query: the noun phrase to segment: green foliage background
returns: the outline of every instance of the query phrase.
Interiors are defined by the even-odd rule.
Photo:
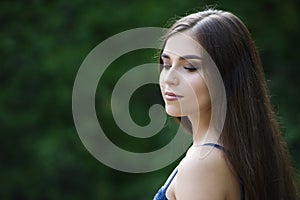
[[[175,0],[163,1],[156,0],[134,1],[116,0],[112,1],[62,0],[41,1],[35,0],[23,1],[17,0],[13,1],[3,0],[0,4],[0,47],[1,51],[0,88],[0,199],[46,199],[151,199],[176,163],[158,171],[142,174],[131,174],[117,171],[105,166],[91,156],[80,141],[73,122],[71,104],[72,87],[77,71],[85,57],[94,47],[107,38],[122,31],[134,28],[150,26],[165,27],[169,19],[202,9],[209,5],[214,5],[218,8],[228,10],[240,16],[250,30],[260,52],[273,103],[298,174],[300,169],[300,112],[299,76],[300,72],[299,63],[300,30],[299,19],[300,2],[296,0],[257,0],[239,1],[235,0],[213,1],[205,0],[201,1],[191,0],[179,1]],[[110,139],[122,147],[136,151],[146,151],[161,147],[172,138],[172,133],[166,130],[156,138],[147,140],[129,138],[116,127],[111,116],[109,97],[116,80],[131,67],[151,61],[155,51],[146,50],[134,52],[117,60],[103,78],[103,86],[98,88],[96,102],[99,120],[105,129],[110,131]],[[161,102],[157,87],[152,85],[141,88],[135,95],[134,102],[130,107],[133,118],[139,125],[148,124],[148,107],[154,103]],[[153,96],[145,96],[143,89],[158,94]],[[173,126],[171,121],[169,127]]]

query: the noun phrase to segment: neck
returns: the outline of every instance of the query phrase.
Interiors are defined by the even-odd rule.
[[[201,118],[199,113],[196,113],[198,114],[188,116],[189,119],[192,125],[193,137],[193,145],[200,145],[206,143],[217,143],[218,139],[216,132],[216,130],[215,132],[211,126],[210,128],[211,114],[210,110],[209,110],[205,112],[202,111],[201,114]]]

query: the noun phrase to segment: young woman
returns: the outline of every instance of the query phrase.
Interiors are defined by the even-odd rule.
[[[285,142],[282,137],[268,97],[266,84],[259,56],[247,28],[237,17],[230,13],[218,10],[207,10],[202,12],[195,13],[179,19],[169,30],[165,37],[160,56],[160,86],[167,113],[179,119],[184,126],[192,133],[193,143],[186,155],[153,199],[157,200],[167,199],[172,200],[236,200],[240,199],[255,200],[296,200],[297,196],[295,176],[290,161]],[[213,65],[217,67],[222,83],[214,82],[216,73],[213,69]],[[221,105],[225,102],[225,109],[213,105]],[[224,120],[220,119],[214,120],[224,113]],[[222,88],[224,88],[225,98],[222,94]]]

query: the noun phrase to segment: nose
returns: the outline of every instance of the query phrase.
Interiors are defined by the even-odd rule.
[[[178,76],[176,69],[175,69],[171,67],[171,68],[166,71],[164,77],[164,82],[168,85],[178,85],[179,81]]]

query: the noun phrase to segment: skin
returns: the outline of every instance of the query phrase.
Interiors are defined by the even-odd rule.
[[[189,37],[185,36],[190,34],[187,32],[185,35],[177,33],[169,38],[161,55],[163,62],[163,68],[160,75],[160,87],[165,103],[166,112],[170,115],[176,117],[180,117],[187,116],[192,123],[193,135],[193,144],[183,159],[178,166],[178,172],[167,191],[166,195],[169,200],[203,200],[225,200],[223,199],[235,200],[240,199],[239,183],[237,178],[228,165],[225,160],[223,151],[209,146],[199,146],[210,138],[216,138],[217,134],[212,131],[208,132],[211,114],[211,98],[203,74],[203,57],[200,53],[204,51],[200,45]]]

